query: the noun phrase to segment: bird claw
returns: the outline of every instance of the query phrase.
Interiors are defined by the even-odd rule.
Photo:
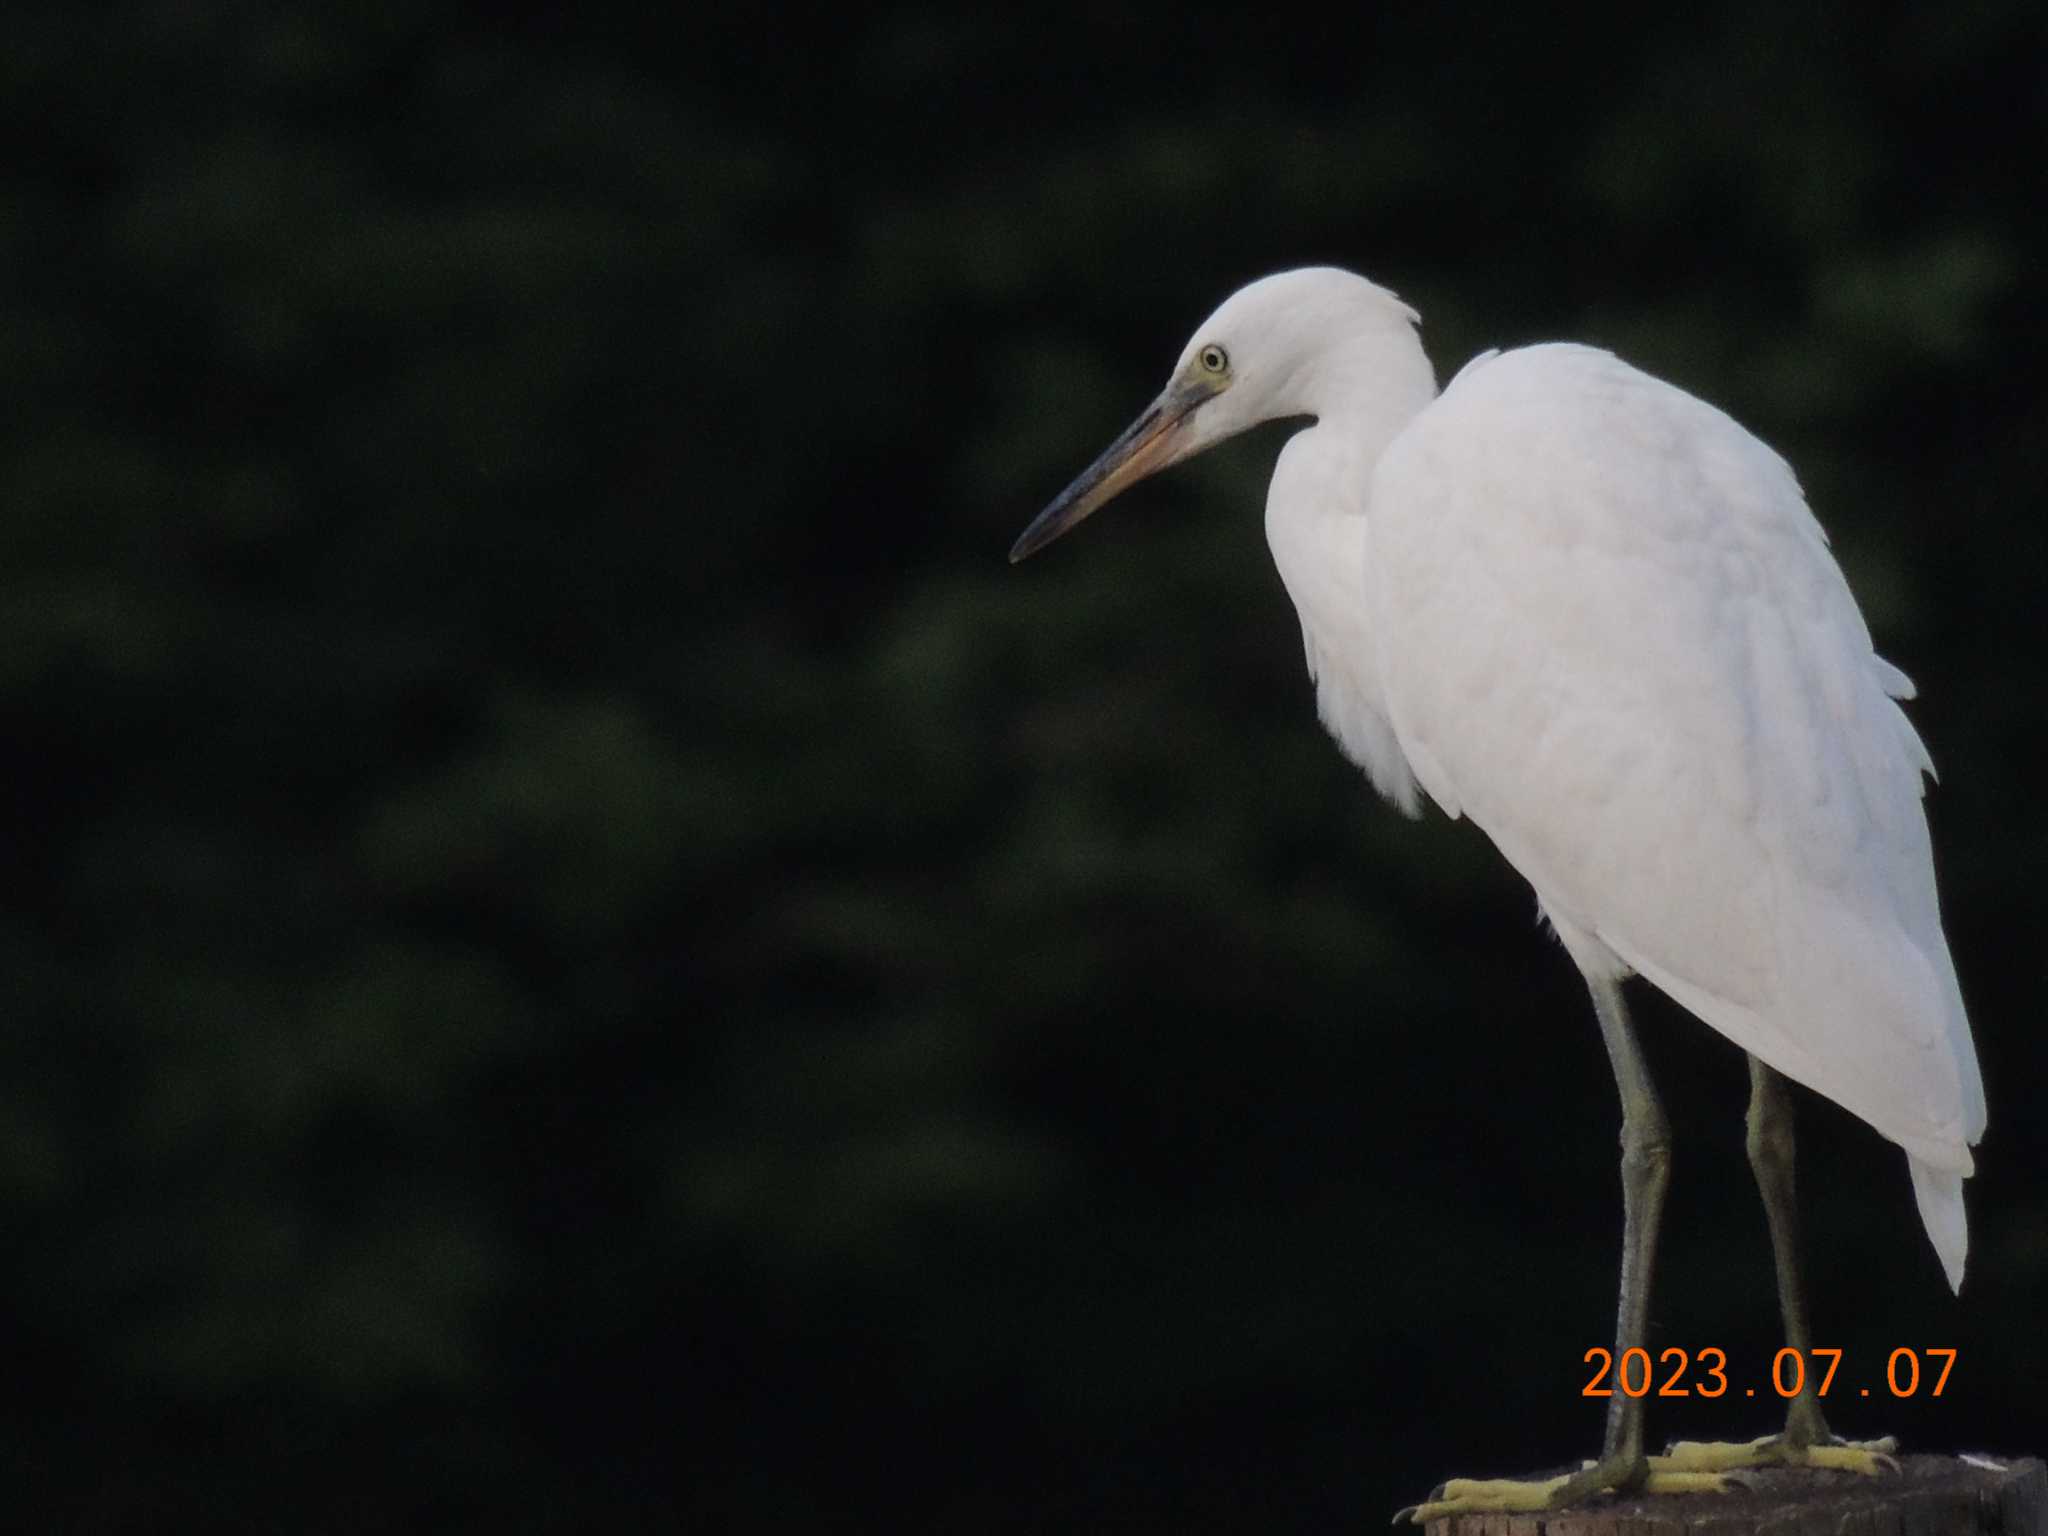
[[[1447,1485],[1444,1481],[1433,1486],[1425,1500],[1420,1503],[1401,1507],[1394,1514],[1390,1523],[1397,1526],[1406,1523],[1423,1523],[1415,1518],[1419,1511],[1426,1506],[1437,1504],[1445,1499]]]
[[[1880,1440],[1867,1442],[1845,1442],[1837,1444],[1807,1447],[1799,1464],[1814,1467],[1853,1472],[1868,1476],[1877,1476],[1882,1471],[1896,1476],[1902,1474],[1901,1465],[1893,1453],[1897,1447],[1895,1438],[1887,1436]]]

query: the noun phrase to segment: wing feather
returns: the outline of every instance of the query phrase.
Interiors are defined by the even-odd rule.
[[[1467,371],[1391,445],[1373,473],[1367,578],[1385,700],[1397,739],[1427,792],[1478,822],[1529,881],[1581,962],[1635,969],[1759,1058],[1848,1107],[1932,1168],[1963,1175],[1985,1123],[1981,1079],[1940,921],[1920,794],[1928,754],[1895,702],[1912,684],[1873,652],[1867,628],[1790,471],[1777,455],[1717,410],[1594,349],[1549,345],[1506,354]]]

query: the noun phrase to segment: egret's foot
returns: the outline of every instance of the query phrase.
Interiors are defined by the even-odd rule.
[[[1503,1479],[1451,1479],[1438,1487],[1427,1502],[1397,1511],[1393,1521],[1420,1524],[1449,1515],[1496,1512],[1530,1512],[1566,1508],[1603,1491],[1650,1494],[1723,1492],[1743,1480],[1711,1470],[1659,1468],[1659,1458],[1629,1458],[1617,1456],[1597,1463],[1589,1461],[1576,1473],[1535,1480]]]
[[[1674,1442],[1663,1455],[1649,1458],[1653,1471],[1718,1473],[1745,1468],[1783,1466],[1841,1470],[1868,1476],[1899,1472],[1896,1440],[1891,1437],[1859,1442],[1830,1438],[1824,1443],[1801,1444],[1784,1435],[1772,1435],[1749,1442]]]
[[[1547,1479],[1537,1480],[1452,1478],[1437,1486],[1429,1500],[1397,1511],[1392,1520],[1395,1525],[1410,1521],[1419,1525],[1443,1516],[1481,1512],[1529,1512],[1550,1508],[1550,1498],[1570,1480],[1570,1474],[1563,1474]]]

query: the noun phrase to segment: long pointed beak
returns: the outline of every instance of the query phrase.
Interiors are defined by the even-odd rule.
[[[1062,535],[1130,486],[1183,457],[1190,447],[1183,429],[1190,413],[1213,393],[1200,384],[1176,383],[1170,387],[1088,467],[1024,530],[1009,552],[1009,562],[1018,563]]]

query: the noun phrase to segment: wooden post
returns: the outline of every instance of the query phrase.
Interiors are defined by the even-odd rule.
[[[1593,1500],[1571,1509],[1533,1514],[1468,1514],[1429,1521],[1427,1536],[2048,1536],[2048,1466],[2036,1458],[2011,1461],[1916,1455],[1901,1457],[1899,1475],[1869,1478],[1837,1472],[1789,1468],[1760,1469],[1746,1474],[1752,1486],[1725,1494],[1682,1494]]]

